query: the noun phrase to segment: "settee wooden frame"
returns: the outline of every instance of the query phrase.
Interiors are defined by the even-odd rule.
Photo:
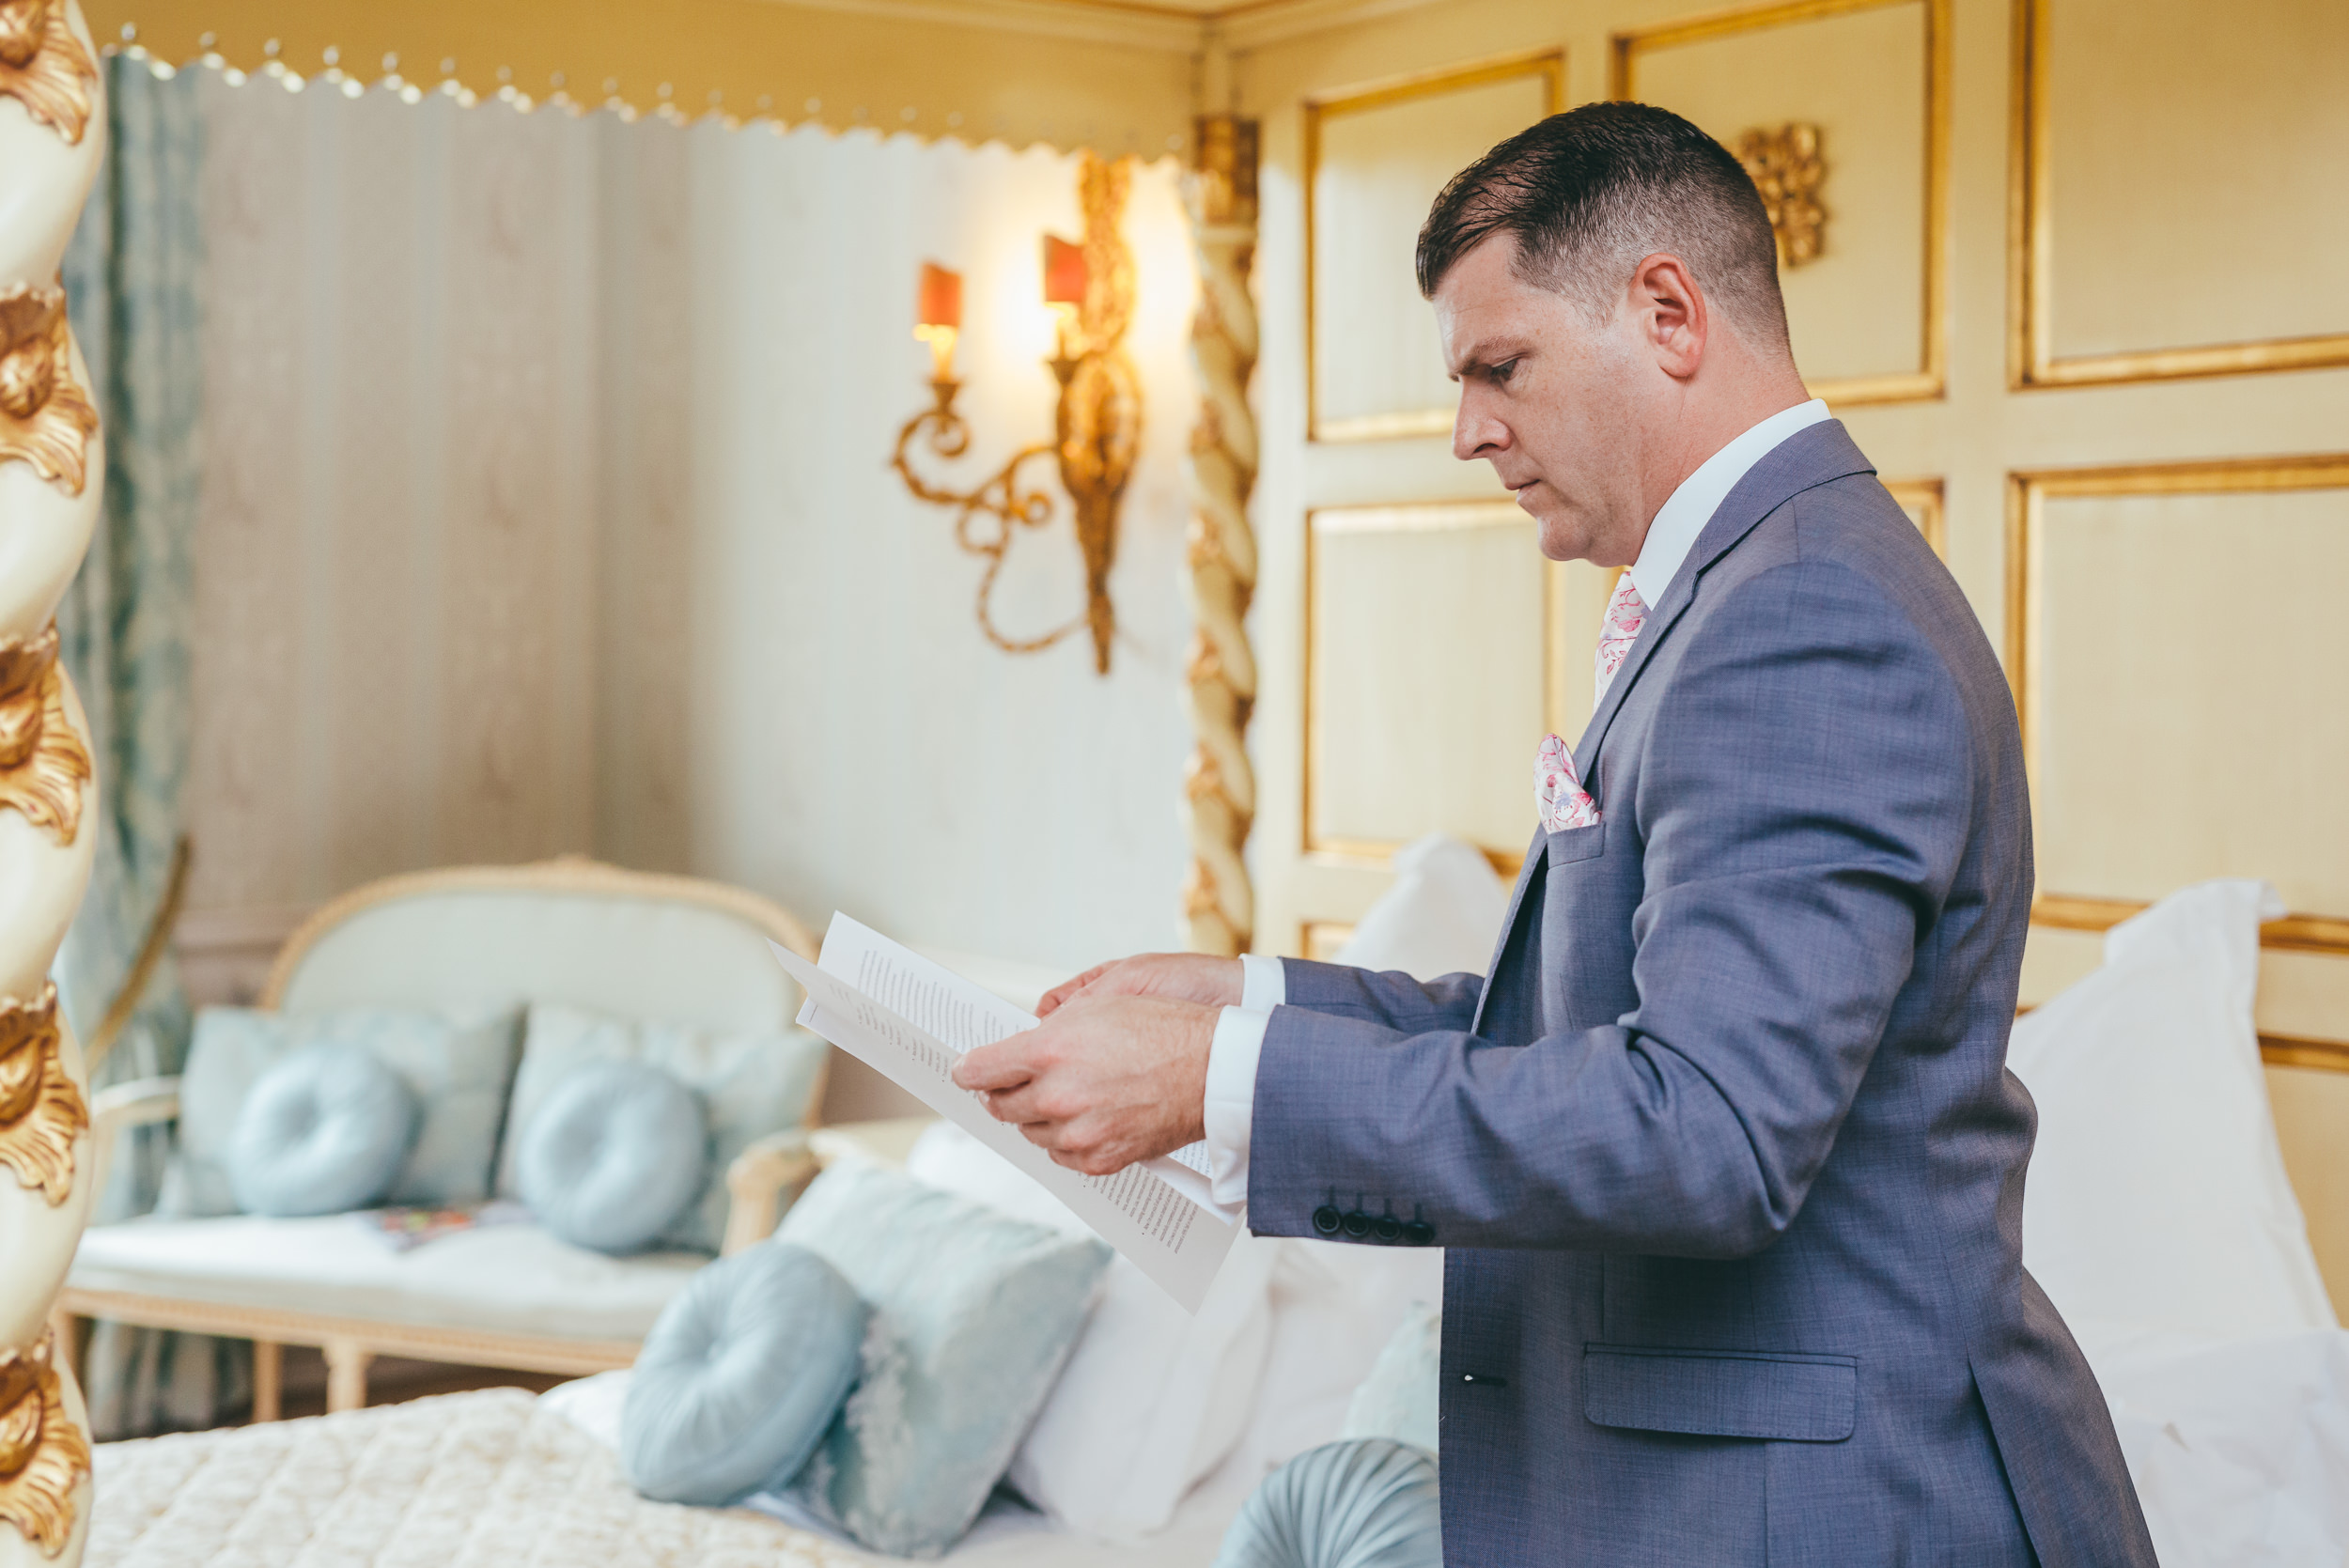
[[[67,1285],[58,1297],[51,1314],[61,1354],[76,1355],[81,1319],[104,1319],[135,1326],[247,1339],[254,1343],[253,1421],[276,1421],[282,1414],[282,1349],[288,1344],[317,1347],[326,1358],[329,1412],[365,1406],[368,1368],[379,1355],[504,1370],[581,1375],[630,1366],[639,1342],[500,1332]],[[362,886],[322,906],[288,939],[272,966],[257,1005],[274,1010],[305,953],[326,933],[366,908],[423,894],[453,891],[570,892],[696,904],[736,915],[812,962],[819,946],[808,929],[777,904],[744,890],[694,878],[629,871],[575,856],[519,866],[457,867],[395,877]],[[730,1206],[721,1251],[729,1254],[772,1234],[785,1191],[809,1180],[818,1168],[805,1132],[794,1130],[761,1140],[734,1158],[726,1172]],[[122,1129],[175,1120],[179,1110],[179,1079],[161,1077],[115,1085],[95,1094],[91,1110],[97,1188],[102,1191],[106,1158]],[[825,1084],[820,1075],[810,1103],[820,1106]]]

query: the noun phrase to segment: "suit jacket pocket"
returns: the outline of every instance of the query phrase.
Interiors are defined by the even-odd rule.
[[[1844,1356],[1659,1348],[1586,1343],[1583,1374],[1586,1417],[1598,1425],[1671,1433],[1830,1443],[1849,1438],[1856,1425],[1857,1359]]]
[[[1606,820],[1602,819],[1588,826],[1553,831],[1547,832],[1547,866],[1552,870],[1564,863],[1598,857],[1603,851]]]

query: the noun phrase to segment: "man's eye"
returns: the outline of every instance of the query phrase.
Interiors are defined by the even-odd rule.
[[[1518,365],[1519,362],[1515,359],[1493,366],[1490,372],[1491,379],[1497,383],[1505,384],[1510,380]]]

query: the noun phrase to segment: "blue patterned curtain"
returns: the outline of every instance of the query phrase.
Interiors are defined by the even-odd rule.
[[[61,998],[77,1033],[86,1040],[121,987],[163,893],[180,821],[190,738],[189,629],[199,484],[198,416],[203,380],[199,313],[202,239],[197,209],[202,153],[197,73],[162,74],[141,52],[108,59],[109,156],[63,265],[74,328],[95,382],[106,442],[105,509],[85,564],[58,613],[63,651],[88,713],[100,775],[93,881],[55,966]],[[211,1422],[222,1406],[245,1395],[244,1346],[99,1324],[85,1373],[94,1426],[101,1438]],[[190,1011],[175,967],[166,960],[96,1079],[98,1085],[179,1071],[190,1032]],[[125,1134],[93,1219],[103,1223],[148,1212],[155,1200],[166,1141],[162,1128]]]

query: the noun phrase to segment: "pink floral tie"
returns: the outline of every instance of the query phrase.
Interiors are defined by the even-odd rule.
[[[1595,657],[1595,705],[1603,700],[1612,680],[1620,669],[1644,624],[1647,611],[1627,570],[1621,576],[1608,606]]]
[[[1594,825],[1602,818],[1599,810],[1579,781],[1572,753],[1561,737],[1550,734],[1538,748],[1534,769],[1537,807],[1544,829],[1553,831]],[[1602,700],[1643,627],[1647,610],[1627,572],[1621,577],[1608,606],[1595,659],[1595,701]]]

